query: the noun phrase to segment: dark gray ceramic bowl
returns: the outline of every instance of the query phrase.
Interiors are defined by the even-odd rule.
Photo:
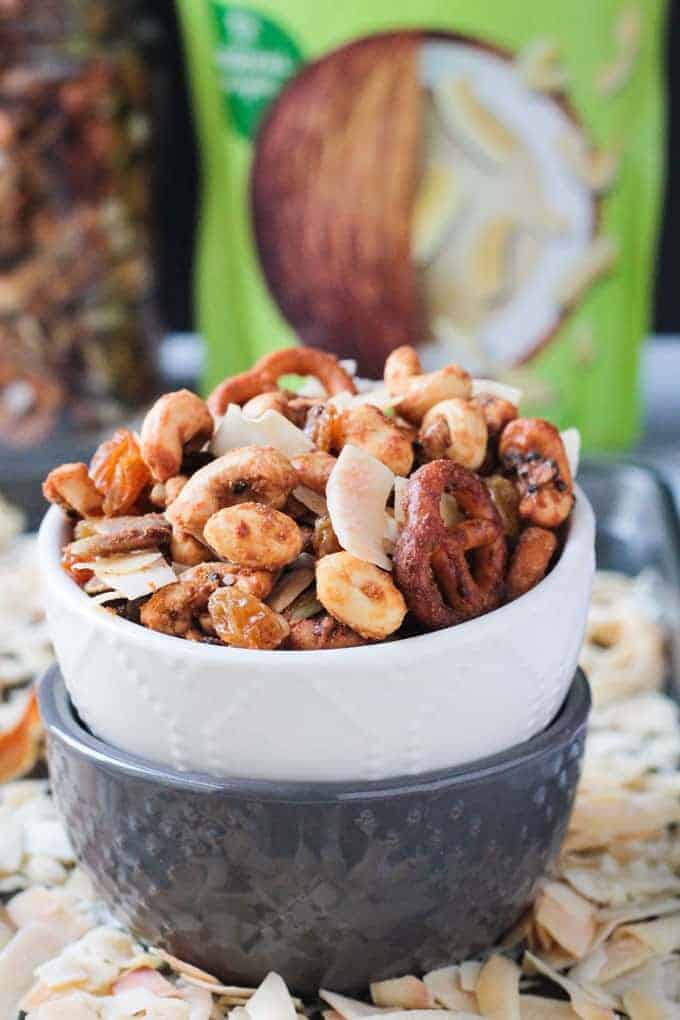
[[[375,783],[344,784],[217,780],[209,776],[172,772],[121,752],[93,737],[76,718],[57,668],[51,669],[40,683],[40,707],[47,730],[52,785],[78,855],[115,914],[140,937],[232,981],[255,983],[273,968],[299,993],[314,993],[320,985],[343,991],[357,991],[371,980],[423,970],[478,953],[514,924],[531,897],[535,883],[554,858],[564,836],[579,775],[590,698],[586,679],[578,673],[560,715],[543,734],[509,751],[463,768]]]

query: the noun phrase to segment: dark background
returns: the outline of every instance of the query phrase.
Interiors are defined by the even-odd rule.
[[[192,327],[190,288],[191,266],[198,186],[198,168],[182,62],[182,56],[173,5],[169,0],[146,0],[148,7],[163,24],[160,64],[166,73],[160,103],[162,110],[156,192],[160,235],[158,257],[160,269],[160,294],[165,323],[170,330],[186,330]],[[680,184],[674,174],[680,152],[680,2],[671,0],[669,7],[667,61],[669,131],[667,135],[667,186],[657,268],[655,312],[653,320],[654,331],[662,333],[680,333]]]

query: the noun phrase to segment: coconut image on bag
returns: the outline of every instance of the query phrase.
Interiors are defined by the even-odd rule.
[[[576,9],[568,20],[535,10],[533,0],[514,0],[493,13],[439,0],[401,4],[396,12],[377,1],[369,13],[353,1],[331,16],[296,2],[258,7],[211,0],[203,14],[185,0],[182,10],[204,159],[204,201],[197,293],[200,324],[208,339],[208,385],[266,351],[301,342],[357,361],[360,375],[379,377],[387,354],[404,343],[416,347],[425,371],[455,360],[472,372],[520,387],[530,412],[580,424],[587,448],[621,448],[635,435],[637,350],[646,325],[663,141],[658,70],[664,1],[606,0],[587,18],[590,50],[584,48],[584,20]]]
[[[258,135],[252,173],[253,221],[261,263],[275,301],[302,340],[357,359],[365,373],[377,376],[390,349],[418,338],[425,366],[432,367],[453,356],[477,371],[492,371],[520,364],[549,339],[576,298],[569,279],[589,258],[597,226],[597,198],[564,158],[563,149],[588,143],[564,100],[527,84],[524,70],[507,55],[462,38],[402,33],[360,40],[319,60],[293,79],[271,107]],[[300,262],[310,269],[300,275]]]

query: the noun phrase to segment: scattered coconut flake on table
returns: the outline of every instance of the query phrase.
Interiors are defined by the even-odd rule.
[[[270,409],[257,418],[247,418],[238,405],[230,404],[212,439],[211,450],[217,456],[222,456],[231,450],[250,445],[271,446],[290,458],[306,453],[313,449],[313,443],[302,431],[280,413]]]

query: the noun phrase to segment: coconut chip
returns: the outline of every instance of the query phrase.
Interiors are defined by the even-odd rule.
[[[328,511],[333,529],[342,548],[358,558],[374,564],[387,570],[391,570],[391,562],[384,551],[383,542],[387,520],[386,504],[394,484],[394,474],[380,461],[364,450],[348,443],[343,448],[329,477],[326,489]]]
[[[257,418],[248,418],[238,405],[231,404],[216,431],[211,444],[211,451],[217,456],[221,456],[234,449],[252,445],[273,447],[288,458],[296,457],[313,449],[313,444],[303,431],[298,428],[284,416],[270,408]]]
[[[315,572],[312,567],[301,567],[284,574],[277,583],[271,594],[266,601],[275,612],[282,612],[290,606],[300,594],[308,588],[314,580]]]
[[[391,1007],[402,1009],[427,1009],[434,1005],[428,989],[422,980],[412,975],[408,975],[403,977],[370,984],[370,992],[373,1002],[376,1006]]]

